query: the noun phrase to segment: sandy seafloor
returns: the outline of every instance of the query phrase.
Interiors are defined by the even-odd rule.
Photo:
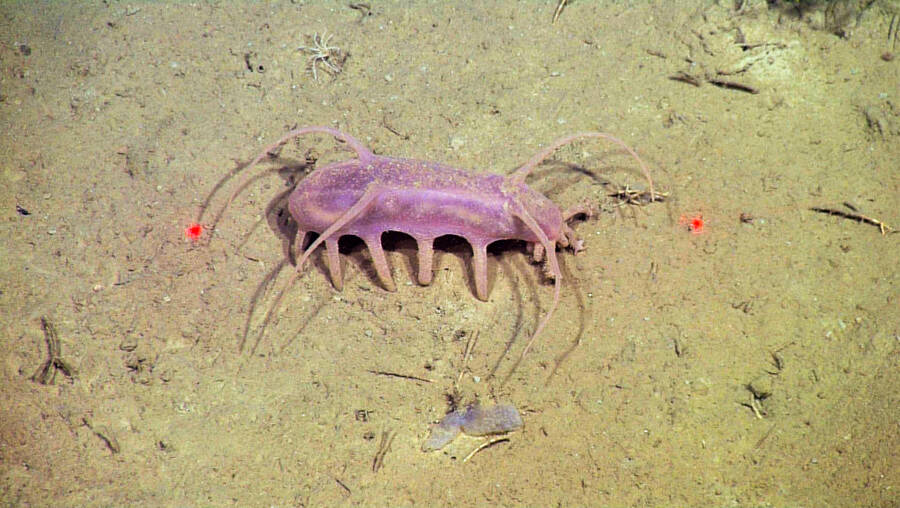
[[[882,235],[877,227],[811,211],[811,207],[850,209],[900,228],[900,61],[890,25],[897,3],[881,1],[843,23],[844,37],[836,36],[822,10],[801,15],[754,0],[736,12],[732,2],[572,2],[551,25],[555,2],[372,2],[370,12],[344,2],[163,3],[113,2],[4,2],[0,8],[0,149],[2,362],[0,368],[0,492],[3,506],[803,506],[897,506],[900,501],[900,235]],[[278,213],[304,159],[321,165],[350,155],[328,136],[310,135],[288,145],[233,203],[208,244],[185,241],[184,229],[207,197],[218,211],[238,181],[226,177],[293,126],[330,125],[359,138],[376,153],[441,161],[480,173],[509,173],[554,139],[580,131],[601,130],[622,138],[646,160],[666,202],[620,207],[607,195],[617,187],[646,188],[636,164],[613,145],[588,140],[560,150],[528,183],[564,208],[588,199],[599,213],[575,224],[586,251],[559,251],[564,273],[561,303],[543,338],[519,366],[512,369],[537,320],[552,302],[552,286],[516,241],[491,250],[489,301],[476,300],[468,244],[450,238],[438,251],[433,285],[415,283],[415,243],[399,235],[386,238],[397,292],[382,290],[363,244],[343,241],[344,289],[332,288],[322,253],[284,297],[284,304],[254,349],[260,318],[289,277],[289,267],[264,284],[287,255]],[[463,436],[442,450],[426,454],[419,448],[455,390],[459,404],[513,403],[524,415],[524,429],[462,461],[483,439]],[[341,74],[309,73],[303,46],[326,31],[347,55]],[[47,357],[42,316],[56,329],[60,350],[52,384],[31,380]],[[703,214],[704,231],[692,235],[679,218]],[[384,434],[393,439],[377,471],[372,467]],[[740,83],[759,92],[717,87],[706,79]],[[701,79],[699,86],[670,78],[681,71]],[[249,344],[240,348],[245,323],[253,310]],[[477,335],[474,351],[464,363],[465,345]]]

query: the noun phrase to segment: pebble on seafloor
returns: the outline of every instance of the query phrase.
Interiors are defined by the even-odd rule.
[[[513,405],[500,404],[492,406],[483,406],[475,405],[449,413],[437,424],[432,427],[430,437],[422,444],[422,449],[427,452],[441,449],[463,432],[468,435],[475,436],[482,436],[496,434],[501,434],[517,430],[523,426],[523,421],[517,409]]]

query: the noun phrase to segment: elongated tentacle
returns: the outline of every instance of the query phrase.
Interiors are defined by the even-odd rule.
[[[555,141],[549,146],[535,155],[521,167],[514,172],[508,177],[511,182],[516,183],[524,183],[525,179],[533,169],[560,148],[580,139],[587,138],[595,138],[608,140],[618,145],[627,151],[639,164],[646,179],[647,179],[651,196],[655,196],[653,182],[648,169],[637,153],[621,140],[608,134],[599,132],[586,132],[568,136]]]
[[[369,184],[357,202],[345,212],[320,235],[303,253],[301,257],[297,262],[296,271],[301,272],[304,264],[312,252],[327,240],[329,240],[335,233],[364,212],[372,205],[381,192],[381,188],[373,184]]]
[[[321,234],[303,253],[297,262],[296,269],[284,287],[278,294],[264,317],[257,340],[258,342],[272,317],[279,307],[286,289],[292,286],[299,277],[306,261],[314,250],[326,241],[332,238],[341,228],[366,211],[380,194],[381,189],[374,184],[370,184],[358,201]]]
[[[253,160],[240,170],[244,175],[238,183],[236,190],[231,194],[226,203],[215,217],[210,227],[214,229],[216,225],[234,200],[257,174],[251,173],[250,170],[274,150],[295,138],[311,133],[326,133],[344,142],[355,151],[360,161],[364,163],[374,158],[374,154],[357,139],[330,127],[318,126],[313,126],[295,129],[287,133],[274,143],[264,148]],[[197,209],[195,223],[202,223],[202,217],[206,207],[206,202]]]
[[[550,241],[537,222],[528,212],[523,205],[514,199],[514,209],[509,210],[513,215],[521,220],[538,238],[544,250],[550,267],[550,271],[554,278],[554,298],[550,308],[545,315],[539,322],[531,338],[527,344],[520,357],[520,361],[525,357],[551,318],[559,302],[562,276],[561,270],[559,266],[555,247],[555,243]]]

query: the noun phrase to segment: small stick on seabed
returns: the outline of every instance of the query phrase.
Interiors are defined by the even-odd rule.
[[[757,94],[761,91],[753,86],[733,81],[725,80],[717,77],[706,75],[701,76],[693,75],[683,71],[680,71],[674,75],[668,77],[670,79],[676,81],[687,83],[696,87],[700,87],[703,82],[709,83],[721,88],[740,91],[752,94]]]
[[[385,457],[390,450],[391,452],[391,446],[396,433],[393,431],[383,431],[381,435],[379,446],[372,463],[372,471],[377,472],[383,466]]]
[[[404,374],[386,371],[372,370],[367,371],[372,374],[397,378],[423,382],[432,383],[433,380],[412,375],[408,375]]]
[[[559,0],[552,19],[551,24],[555,24],[568,2],[568,0]]]
[[[74,376],[74,369],[66,362],[61,357],[61,348],[56,329],[47,317],[41,317],[41,326],[44,333],[45,341],[48,350],[46,359],[40,368],[32,375],[31,380],[43,385],[52,384],[55,379],[57,370],[62,371],[64,375],[70,378]]]
[[[746,84],[733,81],[724,80],[717,78],[707,78],[707,81],[712,84],[721,88],[740,91],[752,94],[759,94],[760,92],[758,88]]]
[[[334,479],[337,484],[341,487],[346,494],[347,496],[352,495],[352,490],[344,483],[339,479],[336,476]]]
[[[810,210],[817,212],[848,219],[878,227],[882,235],[883,236],[890,232],[891,233],[895,232],[894,229],[883,222],[877,219],[872,218],[857,212],[856,208],[848,203],[844,203],[844,206],[851,210],[851,212],[844,211],[839,209],[816,207],[811,207]]]
[[[464,352],[462,365],[454,388],[458,391],[460,382],[461,382],[463,377],[466,370],[467,364],[471,355],[473,351],[479,335],[479,331],[476,331],[474,334],[470,335],[467,341]]]
[[[504,442],[508,442],[511,440],[507,437],[500,437],[494,439],[485,441],[479,446],[472,451],[464,458],[462,462],[464,463],[471,459],[475,455],[479,452],[496,444]]]

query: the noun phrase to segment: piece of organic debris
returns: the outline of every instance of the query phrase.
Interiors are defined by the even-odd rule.
[[[333,35],[329,35],[325,31],[321,36],[316,32],[311,39],[313,46],[302,46],[297,49],[309,54],[307,66],[308,70],[312,73],[315,81],[318,81],[318,69],[321,64],[323,69],[334,77],[341,73],[344,65],[349,55],[349,53],[336,46],[329,45]]]
[[[617,200],[616,206],[631,205],[636,205],[640,206],[655,202],[664,202],[668,196],[668,193],[662,192],[658,192],[654,190],[646,190],[632,189],[627,184],[623,187],[617,188],[606,195]]]
[[[56,329],[47,317],[41,317],[41,324],[48,350],[46,359],[40,368],[32,375],[31,380],[44,385],[53,384],[57,370],[61,371],[66,376],[70,378],[74,376],[74,369],[66,362],[61,357],[61,348]]]
[[[810,210],[817,212],[848,219],[878,227],[883,236],[890,232],[894,232],[893,228],[881,221],[877,219],[858,213],[857,209],[845,201],[844,206],[850,210],[850,212],[833,208],[811,207]]]
[[[448,414],[437,424],[432,427],[430,437],[422,444],[422,450],[428,452],[441,449],[462,432],[471,436],[483,436],[508,433],[520,429],[524,424],[518,411],[514,406],[506,404],[500,404],[491,406],[472,405],[465,409],[458,409]]]

